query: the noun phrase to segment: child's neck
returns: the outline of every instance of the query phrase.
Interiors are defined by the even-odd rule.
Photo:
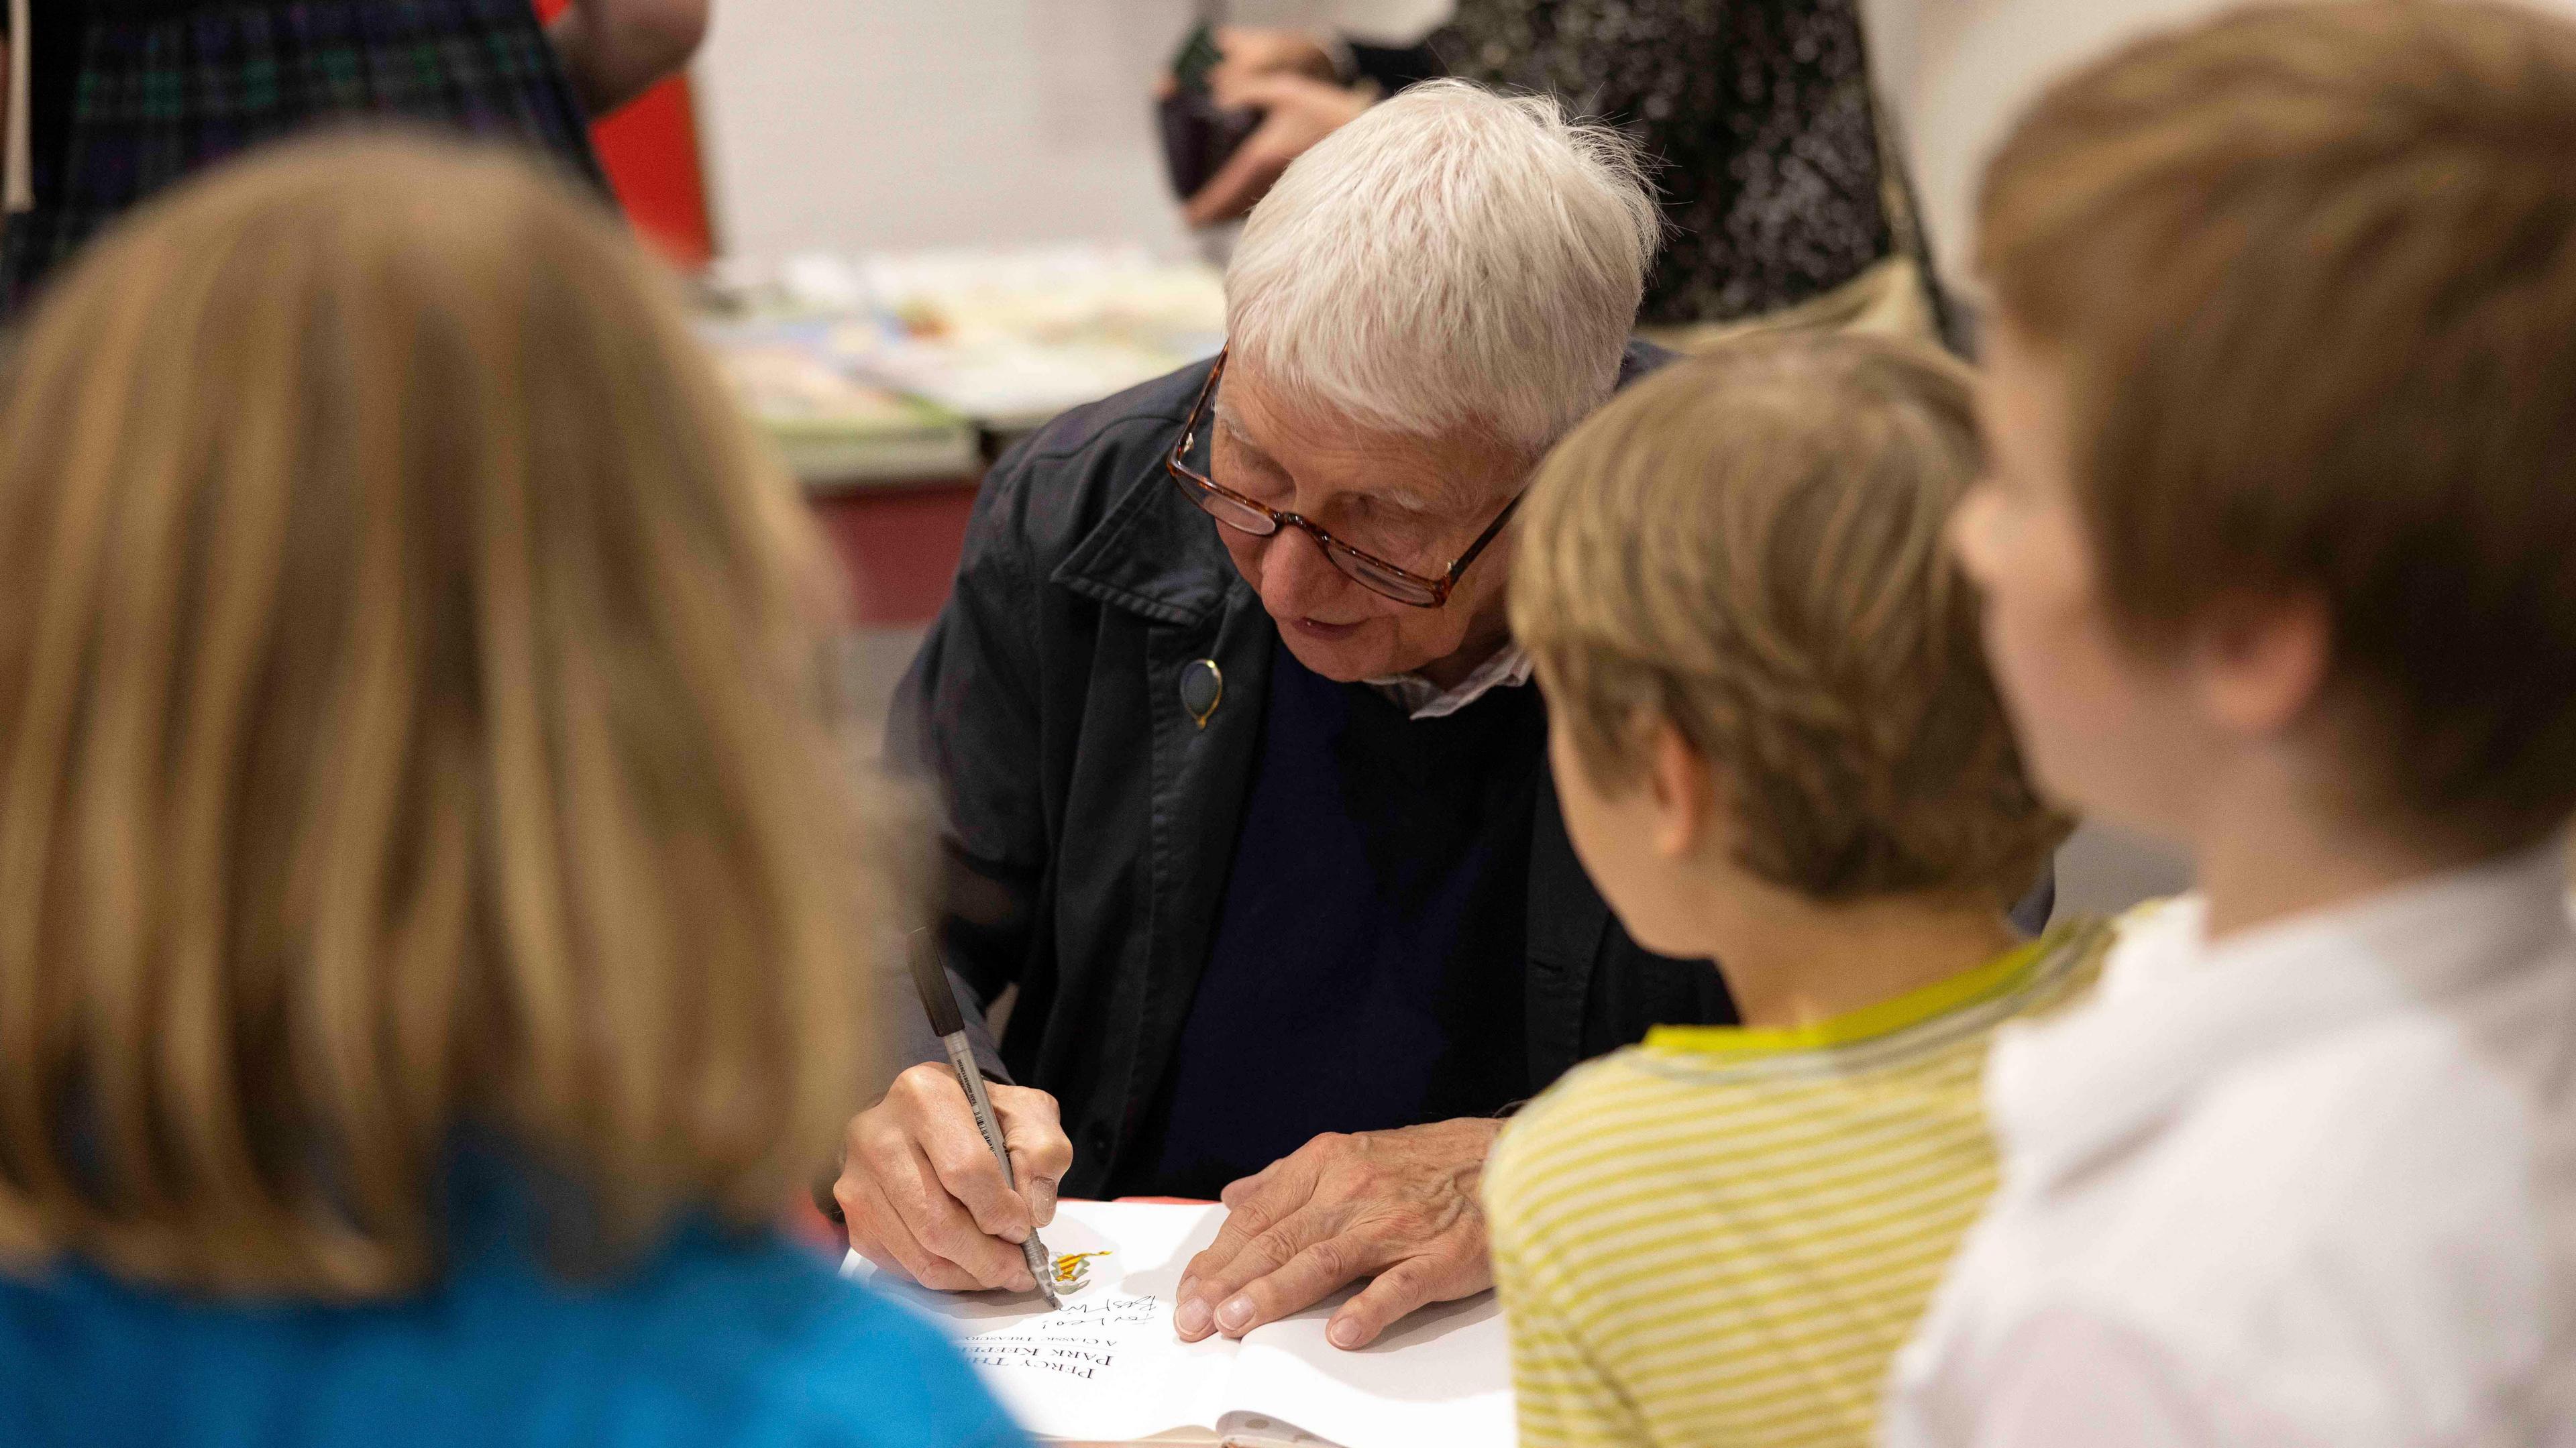
[[[2013,947],[2017,937],[1999,911],[1975,901],[1906,897],[1827,905],[1780,895],[1756,909],[1735,912],[1726,942],[1715,953],[1743,1025],[1758,1028],[1796,1028],[1826,1021],[1891,1000],[1973,969]]]
[[[2330,812],[2238,797],[2243,803],[2201,831],[2193,851],[2198,887],[2208,904],[2206,935],[2212,941],[2301,914],[2333,908],[2493,856],[2494,849],[2382,827],[2374,828]]]

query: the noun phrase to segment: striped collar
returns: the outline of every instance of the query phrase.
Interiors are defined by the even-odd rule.
[[[1657,1026],[1648,1033],[1644,1043],[1647,1049],[1710,1058],[1737,1059],[1834,1049],[1885,1040],[1983,1003],[2011,996],[2044,977],[2054,977],[2101,950],[2108,938],[2108,924],[2089,918],[2063,924],[1976,967],[1893,998],[1823,1021],[1799,1027]]]

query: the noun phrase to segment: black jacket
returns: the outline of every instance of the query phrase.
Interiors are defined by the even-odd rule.
[[[887,748],[893,763],[931,778],[947,811],[948,881],[943,935],[952,973],[984,1004],[1015,982],[1021,990],[998,1053],[1009,1079],[1054,1093],[1077,1154],[1063,1193],[1098,1194],[1170,1065],[1208,951],[1254,766],[1275,626],[1230,560],[1211,521],[1181,494],[1162,465],[1209,370],[1204,362],[1064,416],[1006,454],[983,484],[952,593],[898,692]],[[1733,1010],[1713,965],[1654,956],[1629,940],[1583,872],[1566,837],[1553,788],[1543,787],[1530,849],[1525,1040],[1495,1046],[1527,1051],[1531,1081],[1547,1083],[1578,1062],[1635,1041],[1654,1023],[1727,1023]],[[1183,670],[1204,658],[1223,671],[1223,699],[1202,730],[1182,704]],[[909,1060],[941,1058],[915,1012],[900,1009]],[[1635,346],[1622,372],[1633,377],[1666,355]]]

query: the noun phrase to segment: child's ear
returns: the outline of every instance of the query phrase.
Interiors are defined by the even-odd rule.
[[[1651,725],[1646,740],[1648,788],[1656,819],[1650,843],[1659,855],[1669,859],[1682,859],[1698,851],[1712,830],[1715,805],[1712,774],[1708,761],[1669,720],[1658,716]]]
[[[2325,685],[2332,658],[2332,624],[2324,599],[2310,591],[2290,594],[2233,594],[2211,605],[2197,625],[2185,658],[2189,685],[2205,717],[2228,732],[2255,737],[2278,735],[2297,723],[2317,701]]]

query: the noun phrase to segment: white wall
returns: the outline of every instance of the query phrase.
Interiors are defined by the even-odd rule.
[[[1877,85],[1894,109],[1912,164],[1936,258],[1952,284],[1966,283],[1963,261],[1970,247],[1973,195],[1985,161],[2015,115],[2054,77],[2136,35],[2224,9],[2227,0],[1862,0]],[[2576,13],[2576,0],[2538,0],[2538,8]]]
[[[1177,248],[1183,241],[1162,177],[1146,88],[1190,24],[1187,0],[719,0],[711,35],[697,67],[720,244],[731,255],[771,260],[796,251],[1012,244],[1074,239],[1131,240]]]
[[[1199,14],[1197,0],[715,0],[713,29],[696,71],[720,246],[730,255],[772,261],[797,251],[1020,244],[1070,240],[1132,241],[1175,250],[1187,245],[1164,180],[1148,90]],[[1327,24],[1389,38],[1422,33],[1446,13],[1448,0],[1235,0],[1233,17],[1248,23]]]
[[[1862,0],[1876,83],[1893,110],[1908,152],[1937,262],[1953,284],[1963,283],[1974,191],[1986,157],[2015,116],[2053,76],[2137,34],[2222,8],[2225,0]]]

